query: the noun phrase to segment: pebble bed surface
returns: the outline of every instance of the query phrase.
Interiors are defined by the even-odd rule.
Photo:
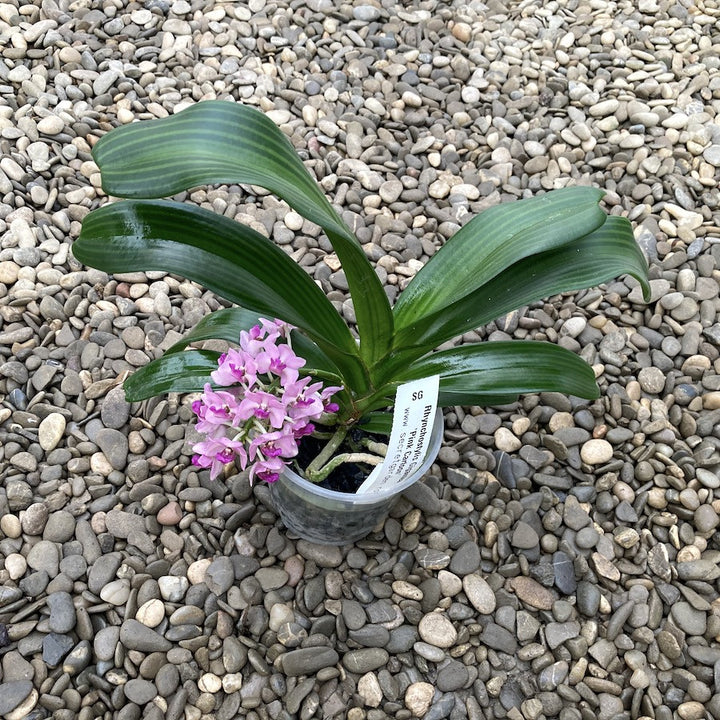
[[[720,6],[716,0],[570,0],[542,2],[355,2],[256,0],[245,2],[11,0],[0,5],[0,713],[5,720],[269,718],[590,720],[720,718],[720,548],[716,537],[720,508],[720,190]],[[191,414],[186,397],[169,396],[130,406],[123,400],[122,378],[157,355],[220,302],[195,284],[157,271],[109,276],[77,264],[70,251],[85,213],[106,201],[89,149],[110,127],[168,114],[209,98],[230,98],[258,106],[280,125],[363,244],[392,298],[444,240],[484,207],[573,183],[604,187],[607,211],[628,216],[649,259],[653,297],[646,305],[632,279],[550,299],[504,317],[468,337],[548,339],[580,353],[595,369],[603,396],[592,403],[554,394],[527,396],[507,408],[448,408],[444,446],[429,476],[402,499],[383,528],[351,547],[322,547],[288,536],[273,511],[267,489],[234,474],[214,483],[190,466]],[[191,191],[185,197],[270,235],[315,277],[348,320],[354,317],[342,271],[319,230],[266,194],[249,188],[223,187]]]

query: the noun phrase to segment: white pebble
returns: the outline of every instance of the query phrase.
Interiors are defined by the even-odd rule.
[[[583,444],[580,453],[582,461],[590,465],[596,465],[606,463],[612,459],[613,453],[613,447],[609,442],[603,439],[592,439]]]
[[[6,570],[7,570],[11,580],[17,580],[23,576],[27,569],[27,563],[24,557],[18,553],[11,553],[6,557],[4,565]]]
[[[208,558],[201,559],[194,562],[188,567],[187,574],[187,578],[191,585],[195,585],[204,582],[207,569],[212,561]]]
[[[222,682],[220,678],[213,673],[205,673],[200,678],[198,682],[198,687],[202,692],[217,693],[222,687]]]
[[[518,451],[522,445],[522,442],[508,429],[504,427],[500,427],[494,434],[495,445],[497,449],[508,453]]]
[[[227,694],[231,694],[241,689],[243,680],[241,673],[228,673],[223,676],[222,681],[222,685],[223,691]]]
[[[184,597],[189,585],[187,577],[178,576],[163,576],[158,579],[158,584],[162,597],[169,602],[179,602]]]
[[[63,415],[59,413],[50,413],[47,417],[42,420],[38,429],[38,436],[39,442],[43,450],[48,453],[55,449],[62,438],[66,427],[66,421]]]
[[[153,628],[161,623],[165,616],[165,607],[162,601],[158,599],[151,599],[146,602],[137,610],[135,619],[147,627]]]
[[[130,584],[128,580],[124,579],[119,579],[110,582],[101,589],[100,596],[102,600],[116,606],[124,605],[128,599],[130,592]]]

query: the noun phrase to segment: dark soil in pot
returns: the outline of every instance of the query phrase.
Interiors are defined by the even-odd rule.
[[[344,463],[328,475],[328,477],[317,485],[328,490],[345,493],[355,493],[373,469],[370,465],[362,463]],[[297,465],[296,472],[304,476],[303,471],[297,468],[305,468],[320,452],[325,444],[323,440],[313,437],[305,437],[299,444],[299,452],[296,459]],[[381,442],[387,442],[387,437],[368,434],[356,429],[350,433],[350,441],[357,444],[363,436]],[[351,447],[344,444],[337,453],[353,451]]]

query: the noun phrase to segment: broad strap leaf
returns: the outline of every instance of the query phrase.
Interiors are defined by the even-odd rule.
[[[259,324],[260,318],[258,314],[241,308],[225,308],[213,312],[205,316],[176,343],[166,350],[166,354],[180,352],[193,343],[216,339],[223,340],[229,343],[238,344],[241,331],[247,331],[255,325]]]
[[[140,401],[158,395],[170,392],[183,393],[201,391],[206,383],[210,383],[210,373],[217,368],[218,352],[202,350],[190,350],[185,352],[166,354],[137,370],[124,381],[125,398],[130,402]]]
[[[438,404],[441,406],[450,406],[459,405],[464,406],[493,407],[509,405],[518,400],[518,395],[495,395],[480,393],[474,394],[473,392],[463,391],[457,392],[450,390],[441,388],[438,397]]]
[[[466,345],[433,353],[413,362],[398,378],[402,383],[440,373],[440,393],[452,396],[453,404],[472,404],[476,398],[484,396],[498,396],[506,398],[528,393],[554,391],[586,398],[598,397],[598,390],[592,369],[579,357],[566,349],[551,343],[532,341],[503,341]]]
[[[164,201],[121,201],[103,207],[86,215],[80,236],[73,246],[74,255],[83,263],[111,272],[161,270],[178,274],[200,283],[217,294],[257,315],[280,319],[298,327],[314,340],[343,372],[362,381],[364,374],[358,355],[357,344],[333,305],[305,271],[269,240],[250,228],[193,205]]]
[[[205,101],[189,107],[171,117],[123,126],[104,136],[93,148],[93,157],[101,170],[103,189],[110,195],[129,198],[156,198],[169,196],[190,188],[206,184],[241,183],[263,187],[284,200],[299,213],[322,228],[326,233],[342,264],[353,300],[361,342],[361,352],[368,365],[383,356],[390,346],[393,324],[392,313],[381,283],[358,241],[339,217],[314,179],[307,170],[287,138],[267,115],[252,107],[227,101]]]
[[[400,331],[396,338],[396,346],[399,350],[415,347],[420,354],[468,331],[481,326],[515,309],[558,293],[574,291],[598,285],[624,274],[629,274],[641,284],[645,298],[649,299],[649,286],[646,260],[634,239],[629,221],[622,217],[608,216],[604,224],[593,232],[559,248],[531,256],[512,265],[483,286],[439,311],[422,318]],[[400,365],[412,358],[404,357],[399,359]]]
[[[237,346],[241,332],[246,331],[258,324],[260,319],[257,314],[241,308],[225,308],[213,312],[201,319],[183,338],[168,349],[165,354],[183,351],[192,343],[215,339],[222,340]],[[307,361],[302,373],[316,375],[319,371],[327,378],[332,377],[334,382],[342,382],[339,371],[327,356],[318,346],[297,330],[292,330],[291,341],[294,352]]]
[[[529,256],[561,246],[591,232],[602,225],[607,216],[597,204],[604,191],[587,187],[574,187],[554,191],[532,198],[502,204],[485,210],[459,230],[420,270],[400,296],[394,310],[396,329],[403,330],[425,317],[444,310],[448,306],[478,289],[508,267]]]
[[[367,433],[383,435],[390,435],[392,428],[393,418],[393,414],[391,410],[385,411],[373,411],[364,416],[359,422],[358,427]]]

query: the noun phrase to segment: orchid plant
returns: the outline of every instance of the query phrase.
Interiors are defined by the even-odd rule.
[[[139,401],[164,392],[204,392],[194,406],[207,439],[196,448],[196,461],[216,475],[224,461],[233,458],[261,479],[274,480],[314,421],[332,426],[325,460],[356,423],[371,432],[390,433],[388,409],[400,384],[436,374],[440,376],[439,405],[485,405],[511,402],[524,392],[556,391],[592,399],[599,393],[592,369],[574,353],[548,342],[505,341],[438,347],[515,309],[555,294],[594,286],[625,273],[635,277],[648,297],[647,265],[626,218],[607,214],[598,206],[604,192],[590,187],[571,187],[489,208],[460,228],[406,285],[393,308],[363,248],[325,196],[282,131],[262,111],[230,101],[204,101],[167,118],[136,123],[112,130],[92,148],[106,194],[127,199],[105,205],[87,214],[73,252],[80,262],[111,272],[162,270],[194,280],[234,305],[206,316],[167,352],[130,376],[124,384],[127,400]],[[250,227],[190,203],[158,200],[204,184],[255,185],[270,191],[324,231],[343,267],[357,322],[350,328],[315,281],[284,250]],[[225,354],[195,346],[213,338],[240,345]],[[309,479],[319,480],[321,474],[310,469]],[[240,367],[251,374],[237,379]]]

